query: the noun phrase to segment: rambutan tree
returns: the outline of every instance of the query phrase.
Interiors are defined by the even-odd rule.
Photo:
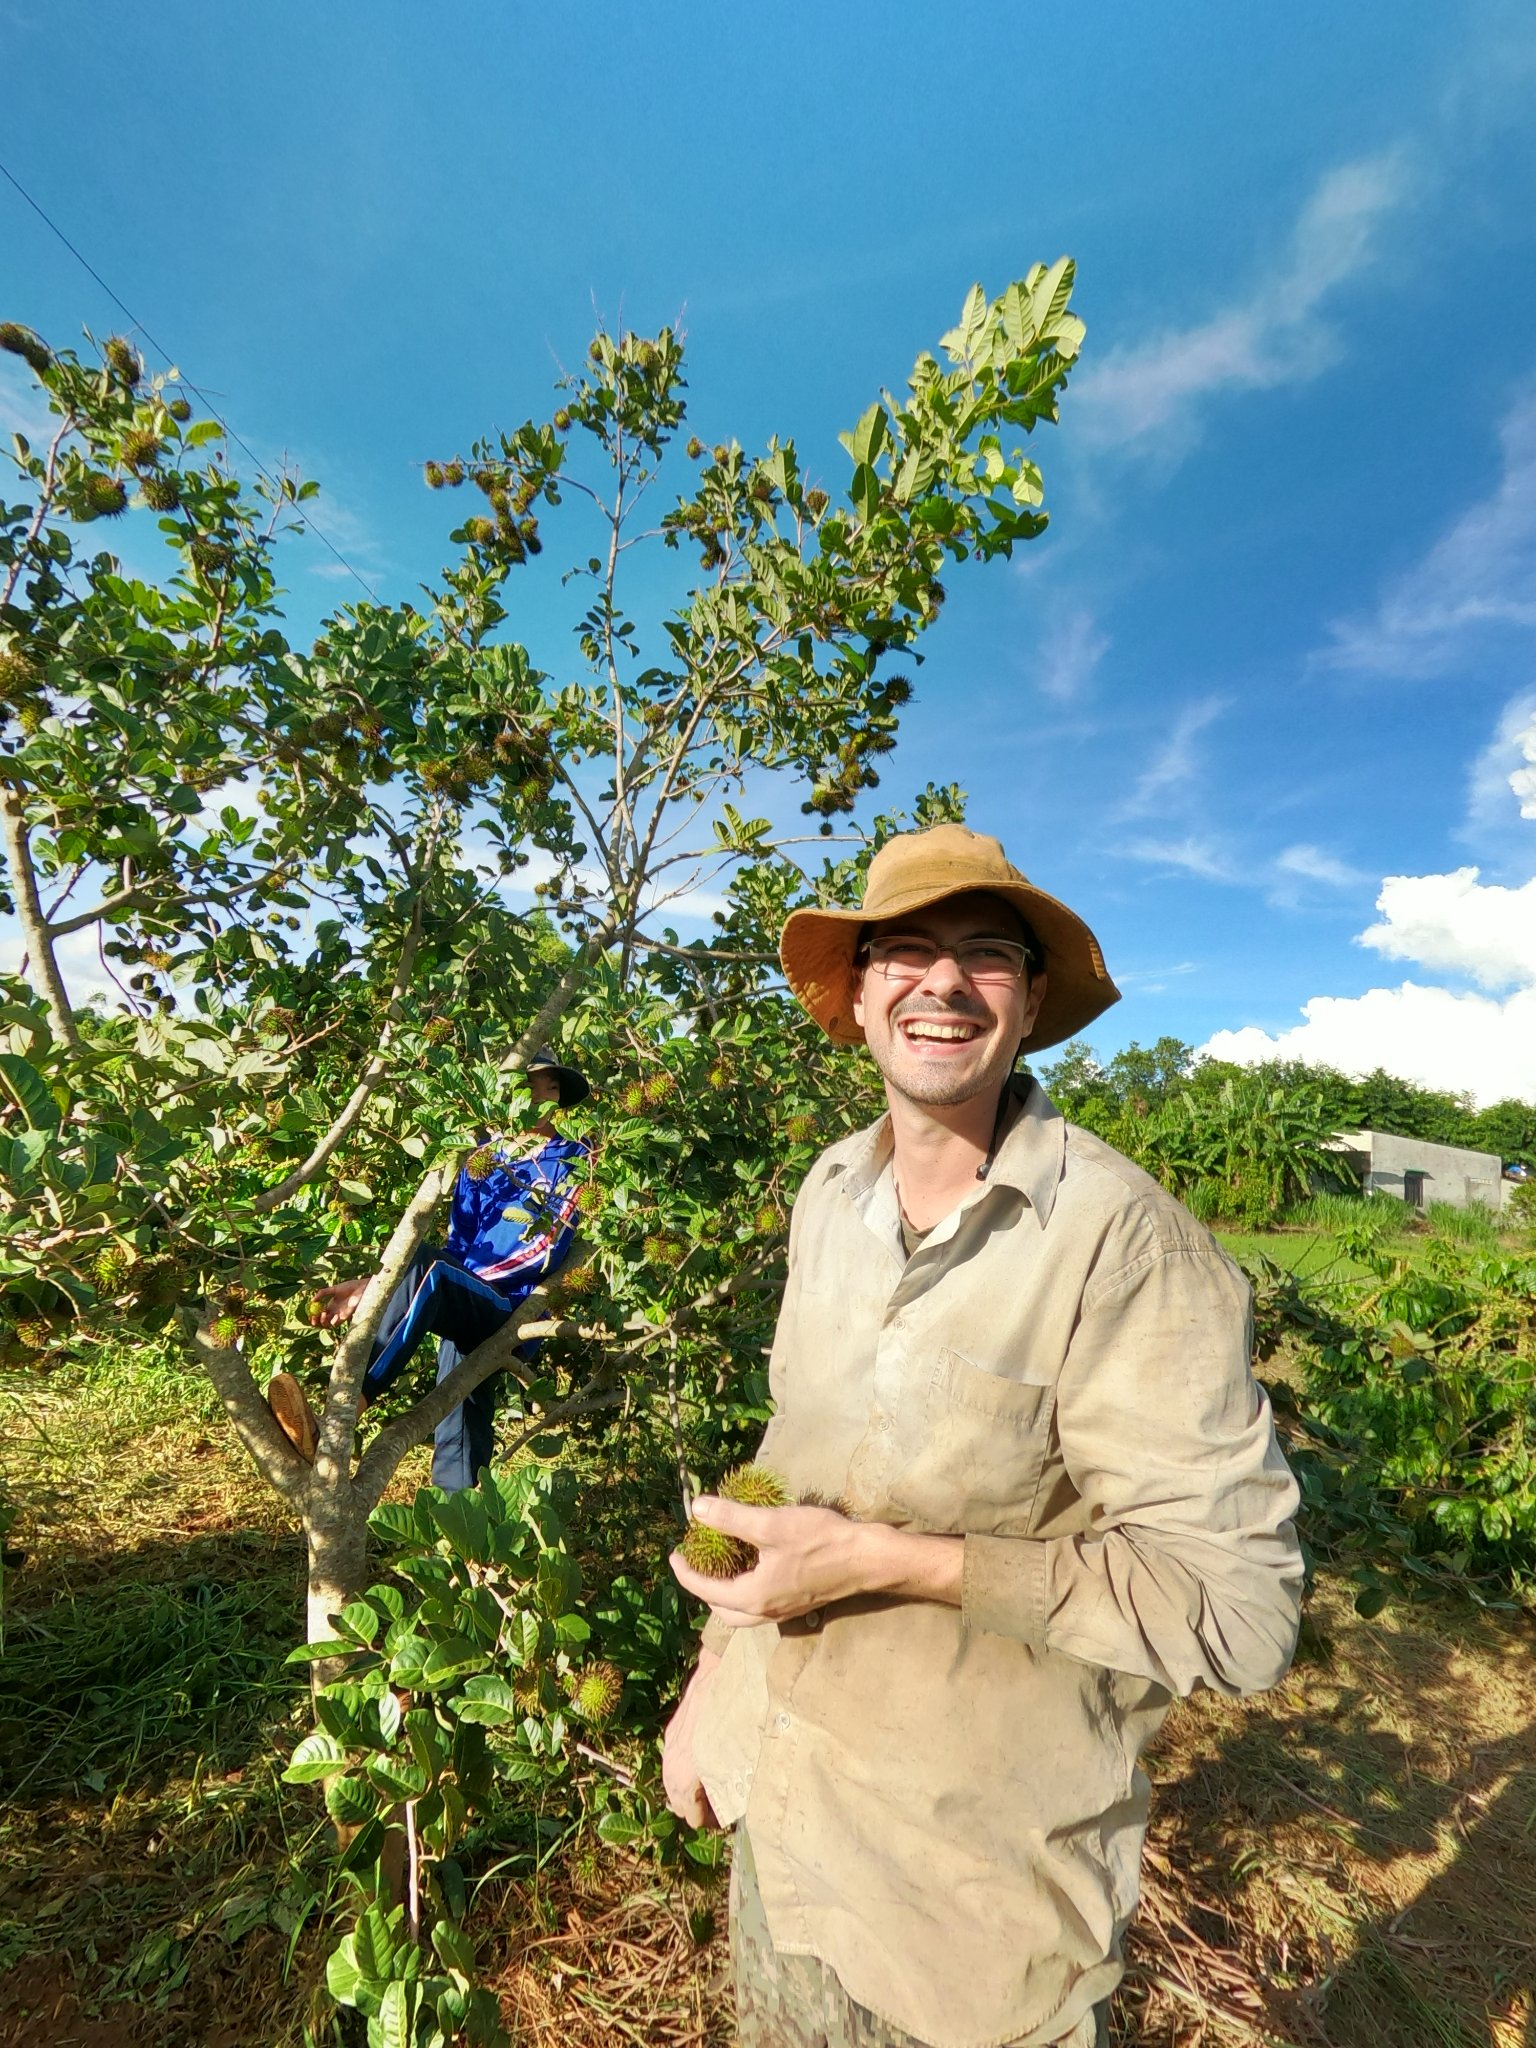
[[[426,462],[426,482],[452,506],[452,562],[419,598],[341,606],[308,648],[290,642],[279,605],[278,556],[317,487],[288,474],[247,487],[230,467],[223,429],[119,336],[79,356],[8,322],[0,345],[31,365],[48,430],[14,441],[15,496],[0,503],[0,815],[22,962],[0,987],[0,1142],[7,1160],[0,1333],[14,1361],[134,1328],[179,1336],[202,1363],[252,1461],[303,1523],[309,1556],[309,1638],[321,1642],[366,1583],[368,1520],[402,1458],[487,1374],[514,1372],[513,1429],[550,1447],[574,1419],[619,1405],[676,1426],[683,1407],[729,1420],[762,1412],[761,1346],[791,1192],[819,1144],[868,1109],[846,1062],[800,1021],[776,982],[775,932],[794,903],[847,893],[878,833],[824,843],[875,782],[911,687],[899,664],[939,613],[950,565],[1005,556],[1044,527],[1041,478],[1021,442],[1055,408],[1081,339],[1066,260],[987,296],[977,286],[937,357],[921,354],[903,397],[881,393],[843,438],[852,472],[818,482],[787,440],[755,450],[688,439],[680,337],[599,332],[550,416]],[[556,1303],[540,1294],[442,1385],[359,1414],[363,1369],[384,1305],[474,1144],[531,1121],[523,1065],[549,1041],[603,1082],[584,1250]],[[576,637],[543,671],[511,632],[509,583],[559,536]],[[311,1380],[322,1416],[314,1466],[299,1460],[267,1412],[261,1381],[279,1363]],[[310,1327],[302,1307],[316,1281],[370,1266],[378,1275],[339,1339]],[[706,884],[723,901],[709,941],[681,941],[667,904]],[[789,828],[740,808],[778,778],[800,801]],[[654,550],[678,594],[664,606],[635,571]],[[538,909],[515,909],[507,889],[533,868]],[[625,594],[640,587],[660,614],[644,631]],[[953,811],[955,792],[929,790],[918,817]],[[156,579],[131,569],[160,543],[166,566]],[[550,1339],[535,1368],[515,1356],[532,1334]]]

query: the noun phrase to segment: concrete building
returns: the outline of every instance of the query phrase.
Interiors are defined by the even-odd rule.
[[[1359,1172],[1363,1189],[1394,1195],[1413,1208],[1422,1210],[1434,1201],[1461,1208],[1480,1203],[1497,1213],[1513,1185],[1504,1183],[1502,1161],[1495,1155],[1368,1130],[1339,1134],[1335,1143]]]

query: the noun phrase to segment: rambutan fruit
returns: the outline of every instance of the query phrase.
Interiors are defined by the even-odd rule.
[[[131,1254],[121,1245],[109,1244],[98,1254],[93,1271],[93,1281],[99,1293],[110,1296],[119,1292],[125,1282],[132,1263]]]
[[[137,385],[142,375],[142,362],[138,353],[124,337],[114,335],[106,341],[103,352],[107,363],[113,374],[125,387],[132,389]]]
[[[443,487],[445,480],[443,465],[435,461],[427,461],[424,466],[424,473],[425,481],[429,488],[439,489]]]
[[[682,1556],[692,1569],[706,1577],[714,1579],[733,1578],[751,1569],[756,1561],[757,1553],[754,1547],[696,1520],[691,1520],[679,1547]]]
[[[176,511],[181,503],[180,482],[175,476],[162,475],[145,478],[141,484],[141,491],[146,506],[159,513],[168,513]]]
[[[151,469],[158,463],[163,452],[164,444],[158,435],[147,429],[133,429],[124,435],[121,445],[122,460],[133,470]]]
[[[567,1676],[566,1689],[572,1708],[580,1718],[595,1726],[601,1726],[611,1719],[619,1704],[623,1689],[623,1675],[613,1663],[604,1661],[593,1664],[580,1672],[573,1671]]]
[[[487,1178],[497,1163],[496,1147],[488,1143],[476,1148],[465,1161],[464,1172],[472,1182],[479,1183]]]
[[[853,1519],[853,1512],[847,1501],[841,1496],[830,1496],[817,1489],[807,1489],[798,1495],[798,1505],[823,1508],[849,1519]]]
[[[37,375],[41,375],[53,366],[54,358],[52,352],[35,332],[19,322],[0,322],[0,349],[22,357]]]
[[[170,417],[179,424],[183,424],[190,420],[192,413],[192,406],[185,398],[177,397],[167,402],[167,411]]]
[[[18,706],[32,698],[44,684],[44,673],[28,651],[13,645],[0,650],[0,705]]]
[[[188,543],[188,552],[194,566],[201,575],[211,578],[228,570],[233,560],[233,552],[228,543],[203,535],[197,535]]]
[[[768,1467],[754,1463],[747,1463],[728,1472],[715,1490],[722,1497],[747,1506],[770,1508],[790,1505],[790,1494],[779,1476]]]
[[[122,513],[127,506],[127,490],[121,481],[102,472],[88,472],[83,481],[83,498],[88,517],[112,517]]]

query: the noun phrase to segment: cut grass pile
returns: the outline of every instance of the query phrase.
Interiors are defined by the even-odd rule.
[[[101,1375],[9,1383],[0,1478],[20,1512],[10,1539],[28,1554],[10,1576],[0,1726],[6,1805],[0,1828],[0,2048],[284,2048],[341,2040],[319,1992],[332,1894],[318,1800],[276,1786],[285,1752],[307,1722],[302,1679],[282,1666],[300,1610],[301,1547],[191,1383],[171,1381],[110,1401]],[[1160,2048],[1529,2048],[1536,2040],[1536,1655],[1528,1622],[1441,1599],[1395,1605],[1369,1623],[1325,1580],[1313,1601],[1303,1660],[1274,1694],[1240,1703],[1205,1694],[1176,1707],[1149,1764],[1156,1790],[1143,1896],[1115,2018],[1116,2043]],[[711,2048],[732,2038],[722,1888],[660,1877],[648,1864],[557,1831],[531,1860],[487,1850],[474,1926],[515,2041],[558,2048]]]

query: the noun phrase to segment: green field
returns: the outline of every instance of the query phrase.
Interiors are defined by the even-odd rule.
[[[1215,1233],[1224,1247],[1238,1259],[1266,1258],[1286,1270],[1310,1278],[1367,1278],[1366,1269],[1344,1254],[1331,1234],[1320,1230],[1296,1229],[1256,1233],[1247,1233],[1219,1230]]]

